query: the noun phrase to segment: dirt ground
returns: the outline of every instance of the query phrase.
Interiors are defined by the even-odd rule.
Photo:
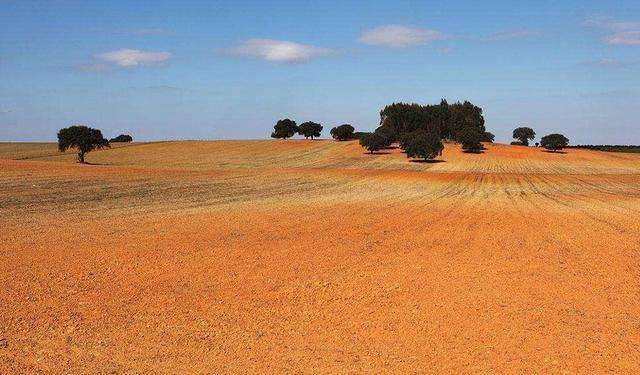
[[[289,140],[137,143],[88,154],[89,165],[75,164],[73,154],[59,155],[52,144],[0,144],[0,373],[192,372],[237,373],[303,372],[308,373],[396,372],[497,373],[589,373],[640,372],[640,155],[577,150],[557,154],[520,146],[488,145],[484,154],[467,154],[448,144],[439,163],[410,163],[398,149],[379,155],[365,155],[356,142]]]

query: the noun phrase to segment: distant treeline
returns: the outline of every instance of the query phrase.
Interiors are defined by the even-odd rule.
[[[609,152],[621,152],[636,153],[640,153],[640,145],[574,145],[572,146],[568,146],[568,148],[586,149]]]

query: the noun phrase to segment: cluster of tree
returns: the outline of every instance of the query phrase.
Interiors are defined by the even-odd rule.
[[[599,151],[612,152],[623,152],[636,153],[640,153],[640,145],[576,145],[572,146],[567,146],[567,148],[587,149]]]
[[[545,136],[541,138],[540,143],[535,143],[536,147],[541,146],[548,150],[554,151],[554,152],[562,149],[568,146],[569,140],[568,138],[561,134],[554,133]],[[512,145],[518,145],[527,146],[529,145],[529,141],[535,139],[536,134],[534,130],[528,127],[519,127],[515,129],[514,128],[512,136],[518,141],[511,142]]]
[[[490,141],[494,138],[493,134],[486,132],[482,109],[468,101],[450,104],[444,99],[437,105],[426,105],[399,103],[388,105],[380,111],[380,125],[393,131],[398,139],[404,134],[421,129],[427,131],[431,128],[436,128],[441,138],[448,140],[459,141],[466,129],[474,129],[481,137],[482,141]]]
[[[85,163],[85,154],[94,150],[110,147],[108,140],[104,138],[100,130],[91,128],[86,126],[72,126],[62,129],[57,133],[58,141],[58,148],[60,152],[64,152],[69,149],[78,149],[78,161],[81,163]]]
[[[109,141],[110,143],[119,142],[125,143],[132,142],[133,140],[133,139],[130,135],[122,134],[118,136],[110,139]]]
[[[380,126],[372,133],[361,133],[360,144],[371,153],[388,147],[393,143],[397,141],[408,157],[414,157],[427,160],[432,159],[441,154],[444,147],[442,141],[451,140],[459,142],[465,152],[479,153],[483,148],[482,142],[494,142],[495,136],[491,133],[486,131],[481,108],[467,101],[463,103],[458,102],[450,105],[443,99],[439,105],[427,105],[396,103],[386,106],[380,113]]]
[[[307,139],[309,138],[313,139],[320,136],[323,128],[321,124],[309,121],[303,123],[298,126],[296,122],[287,118],[278,121],[274,127],[274,131],[271,133],[271,137],[285,139],[292,137],[296,134],[299,134],[303,136]]]

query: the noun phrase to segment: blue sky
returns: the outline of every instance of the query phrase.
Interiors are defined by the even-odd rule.
[[[636,1],[390,1],[368,2],[332,1],[14,1],[0,0],[0,141],[53,141],[58,128],[81,123],[102,129],[107,137],[129,132],[138,140],[246,138],[266,138],[278,118],[321,122],[326,128],[349,122],[362,131],[376,128],[381,107],[395,101],[436,103],[440,100],[470,100],[484,109],[487,128],[501,141],[509,141],[512,128],[521,125],[533,127],[540,136],[554,131],[566,134],[573,143],[605,143],[640,144],[640,2]]]

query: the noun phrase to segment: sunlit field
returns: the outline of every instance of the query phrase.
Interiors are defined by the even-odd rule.
[[[545,152],[541,148],[487,144],[483,154],[466,154],[455,144],[447,144],[439,162],[410,162],[399,148],[368,156],[357,142],[270,140],[135,143],[89,153],[86,165],[77,164],[73,153],[58,154],[56,144],[0,144],[0,373],[191,372],[492,372],[639,372],[640,363],[640,155],[569,149],[562,153]]]

